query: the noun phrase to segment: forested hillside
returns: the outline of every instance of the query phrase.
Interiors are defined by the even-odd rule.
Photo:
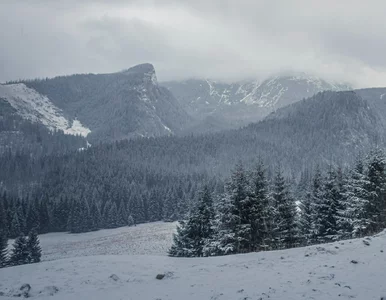
[[[55,206],[66,212],[58,228],[66,230],[71,207],[71,216],[80,221],[80,229],[70,229],[75,231],[98,227],[116,226],[127,221],[130,214],[135,222],[162,220],[175,220],[183,218],[197,198],[197,193],[203,184],[209,184],[209,190],[220,194],[224,189],[224,181],[235,164],[241,161],[249,167],[261,159],[267,165],[267,179],[272,179],[276,167],[280,165],[284,176],[289,178],[291,184],[310,177],[317,165],[323,170],[328,167],[343,169],[353,163],[358,154],[368,152],[373,146],[381,146],[383,141],[383,123],[376,111],[366,101],[353,92],[322,92],[313,97],[282,109],[271,115],[265,120],[241,129],[206,135],[178,137],[139,138],[91,147],[83,151],[76,151],[62,155],[55,154],[37,157],[27,153],[15,154],[9,153],[0,157],[0,179],[3,188],[14,201],[28,202],[32,198],[37,203],[44,203],[52,216]],[[104,221],[98,225],[85,225],[88,216],[79,212],[86,212],[99,214]],[[116,213],[122,215],[118,224],[115,218]],[[100,220],[96,216],[93,220]]]

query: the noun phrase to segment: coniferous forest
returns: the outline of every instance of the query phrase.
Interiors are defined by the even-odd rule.
[[[224,193],[214,196],[206,186],[201,192],[197,203],[192,209],[185,220],[181,222],[174,237],[174,243],[169,252],[170,256],[190,257],[223,255],[259,251],[283,249],[358,237],[379,232],[386,227],[386,157],[382,151],[374,150],[366,158],[357,160],[354,166],[345,170],[331,166],[322,172],[317,166],[309,177],[304,177],[298,185],[292,185],[284,176],[280,166],[277,166],[272,178],[267,177],[266,168],[262,162],[247,170],[241,163],[236,166],[226,184]]]

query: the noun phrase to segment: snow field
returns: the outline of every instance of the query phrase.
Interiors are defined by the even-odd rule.
[[[368,246],[360,239],[286,250],[207,258],[171,258],[166,256],[142,255],[105,255],[68,258],[9,268],[0,270],[0,291],[5,299],[14,299],[13,295],[20,293],[20,287],[26,283],[32,285],[28,296],[40,299],[82,299],[173,300],[250,300],[283,299],[287,300],[314,299],[322,300],[347,299],[380,300],[386,293],[386,252],[386,231],[376,236],[366,239]],[[149,232],[153,233],[160,223],[141,225],[139,232],[145,232],[149,226]],[[166,275],[162,280],[156,280],[156,275],[161,273]],[[80,245],[78,241],[72,240],[74,248]],[[77,254],[81,254],[84,249],[78,249]],[[115,236],[120,240],[118,231]],[[98,246],[95,242],[89,245]],[[89,249],[89,254],[94,252]]]

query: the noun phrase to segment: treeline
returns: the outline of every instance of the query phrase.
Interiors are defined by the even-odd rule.
[[[293,186],[286,180],[280,167],[276,168],[275,175],[271,181],[267,180],[266,169],[261,161],[253,170],[245,170],[242,164],[237,165],[225,187],[225,192],[219,196],[219,201],[213,201],[214,197],[207,188],[201,192],[198,203],[191,211],[187,219],[180,224],[174,237],[174,243],[168,254],[183,257],[223,255],[258,251],[290,248],[305,245],[328,242],[371,234],[378,232],[386,227],[386,157],[382,151],[374,150],[364,159],[359,159],[353,168],[344,170],[330,166],[324,173],[317,167],[309,180],[305,179],[299,186]]]
[[[55,196],[55,190],[50,190],[51,194],[47,193],[33,198],[26,197],[22,198],[10,196],[5,192],[0,195],[0,229],[7,233],[7,237],[14,238],[22,234],[26,234],[32,229],[36,229],[38,233],[59,232],[67,231],[73,233],[87,232],[105,228],[113,228],[147,222],[160,221],[174,221],[185,217],[196,197],[196,192],[201,186],[197,184],[198,178],[191,177],[163,176],[146,176],[146,182],[141,182],[145,175],[135,169],[131,170],[137,175],[126,182],[119,182],[117,173],[119,169],[109,176],[102,174],[98,181],[89,186],[82,186],[79,198],[76,193],[69,193],[65,196]],[[64,184],[66,179],[55,177],[54,180]],[[212,191],[216,188],[216,180],[210,184]]]

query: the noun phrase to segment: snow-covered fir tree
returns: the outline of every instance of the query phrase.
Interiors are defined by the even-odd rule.
[[[18,265],[27,264],[29,261],[29,253],[27,245],[27,240],[25,236],[21,235],[15,239],[11,253],[10,260],[10,264],[14,266]]]
[[[177,225],[177,232],[173,237],[173,244],[169,252],[170,257],[171,256],[198,257],[210,254],[207,247],[212,240],[213,236],[213,228],[214,212],[212,196],[207,186],[205,186],[201,193],[196,207],[190,212],[186,221],[182,221],[178,227]]]
[[[386,222],[386,168],[386,157],[384,153],[381,149],[375,149],[368,155],[367,159],[367,177],[368,183],[366,186],[366,188],[369,193],[369,200],[367,204],[367,213],[370,219],[370,223],[366,230],[366,234],[372,234],[379,231],[383,228],[385,228]]]
[[[370,223],[369,215],[367,211],[368,203],[370,196],[368,190],[365,188],[369,186],[369,182],[365,173],[364,165],[362,160],[358,159],[356,162],[355,167],[350,170],[344,181],[344,189],[341,209],[339,212],[339,227],[341,231],[340,235],[342,238],[359,237],[363,236]]]
[[[274,220],[273,235],[275,247],[277,249],[282,249],[294,247],[297,243],[296,239],[297,235],[296,220],[296,209],[295,202],[291,195],[290,189],[288,184],[286,183],[280,167],[277,167],[276,173],[274,179],[274,183],[272,196],[274,212]]]
[[[7,234],[4,229],[0,229],[0,268],[6,267],[8,264],[8,239]]]
[[[36,230],[31,230],[28,235],[27,243],[28,259],[28,263],[35,263],[40,262],[41,258],[41,253],[42,251],[40,246],[40,242]]]

